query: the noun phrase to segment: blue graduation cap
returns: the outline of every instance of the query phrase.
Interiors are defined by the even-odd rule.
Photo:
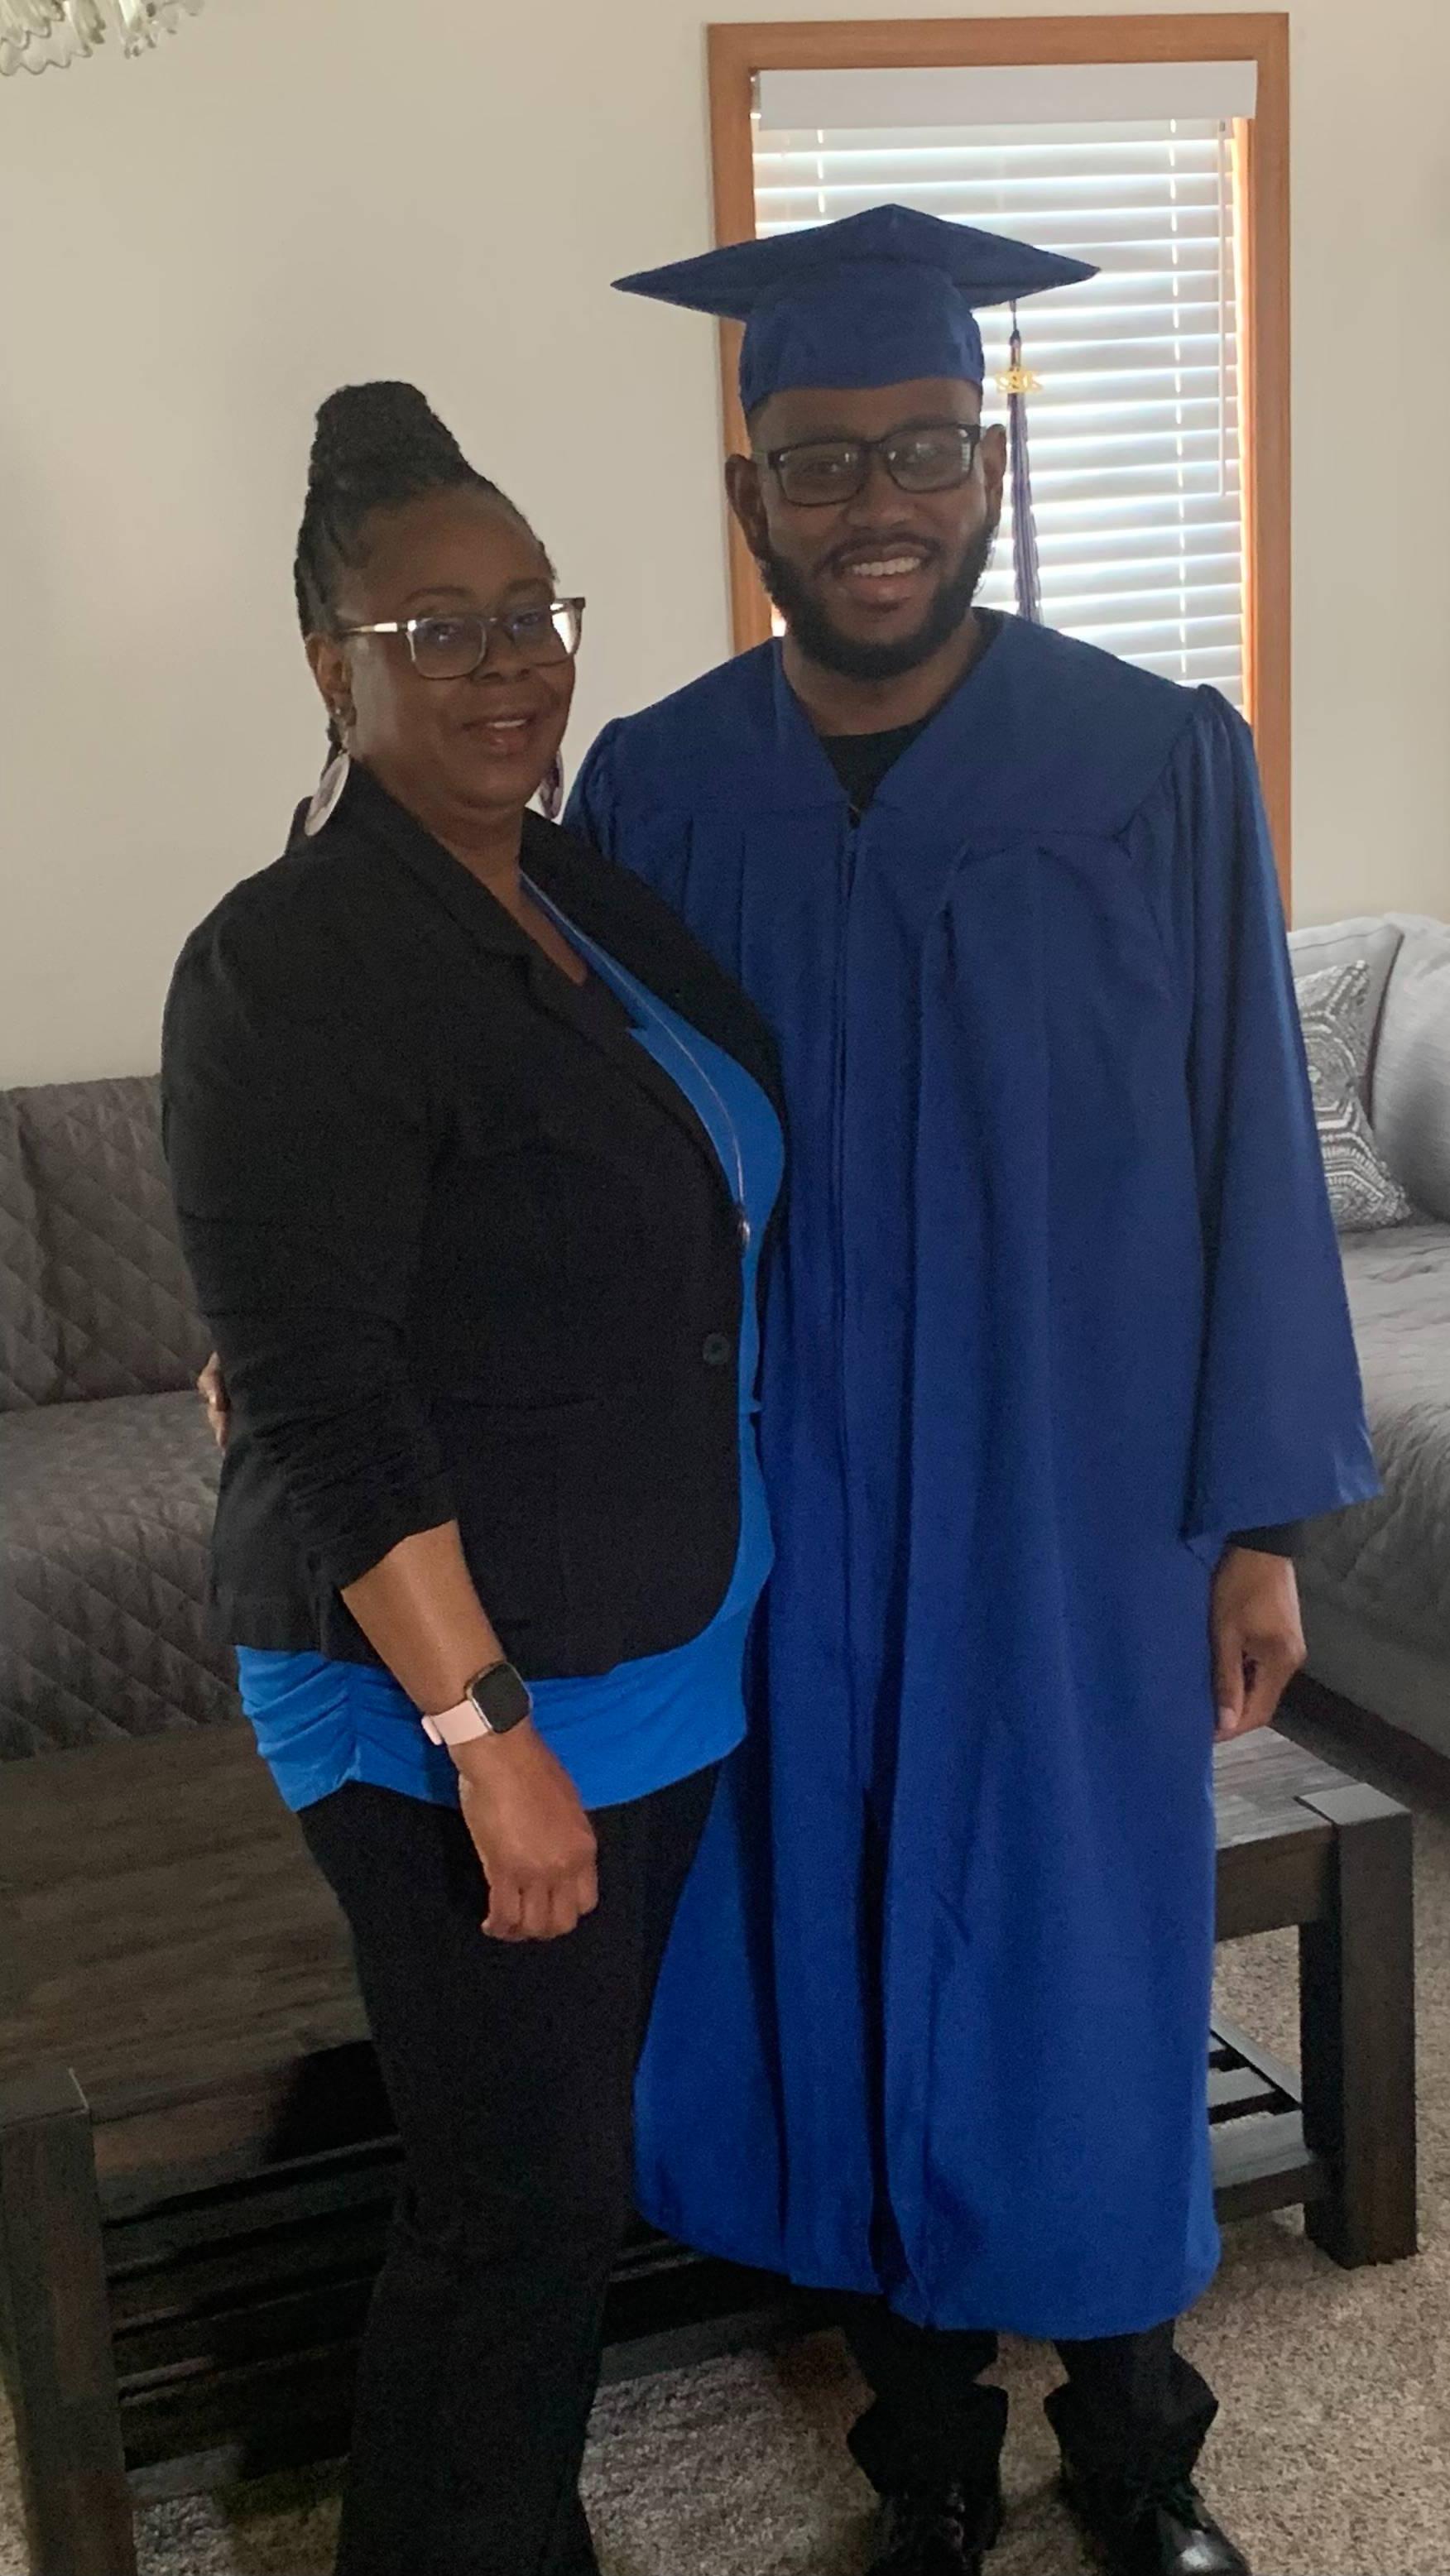
[[[931,376],[984,384],[985,364],[976,311],[1095,276],[1095,267],[1006,237],[889,203],[823,226],[729,246],[615,281],[618,289],[745,324],[740,361],[740,394],[747,417],[774,392],[803,387],[874,388]],[[1018,602],[1026,616],[1038,615],[1023,400],[1028,385],[1014,323],[1012,374],[1006,382],[1013,447],[1014,526],[1018,525]]]
[[[739,389],[747,415],[774,392],[806,386],[870,388],[927,377],[952,377],[982,385],[985,365],[975,311],[1094,276],[1093,266],[988,232],[889,203],[829,224],[731,246],[615,281],[620,290],[744,323]]]

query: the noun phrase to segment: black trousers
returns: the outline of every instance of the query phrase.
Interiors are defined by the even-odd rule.
[[[897,2317],[880,2302],[862,2299],[847,2302],[841,2319],[856,2362],[873,2393],[873,2404],[851,2432],[851,2449],[864,2472],[882,2492],[993,2479],[1008,2424],[1006,2392],[980,2383],[999,2355],[996,2335],[924,2329]],[[1065,2451],[1086,2471],[1139,2479],[1191,2471],[1216,2413],[1216,2402],[1204,2379],[1175,2351],[1173,2323],[1143,2333],[1056,2346],[1068,2379],[1047,2401],[1048,2415]]]
[[[713,1769],[638,1802],[596,1812],[601,1903],[571,1936],[546,1944],[502,1945],[484,1938],[485,1879],[459,1813],[379,1788],[351,1784],[302,1812],[302,1828],[350,1923],[363,1998],[405,2154],[394,2229],[365,2332],[336,2576],[598,2576],[576,2483],[598,2371],[605,2290],[631,2210],[633,2080],[668,1930],[714,1794]]]

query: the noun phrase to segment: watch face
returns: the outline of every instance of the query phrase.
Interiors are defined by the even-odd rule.
[[[478,1677],[469,1687],[467,1696],[481,1717],[494,1733],[505,1733],[525,1720],[531,1715],[532,1703],[527,1687],[512,1665],[504,1664]]]

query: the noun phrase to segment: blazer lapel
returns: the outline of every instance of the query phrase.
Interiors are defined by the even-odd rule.
[[[381,843],[445,909],[470,941],[487,952],[516,960],[526,975],[532,1000],[632,1077],[690,1136],[728,1199],[730,1189],[709,1136],[684,1094],[633,1036],[627,1015],[591,985],[577,987],[559,970],[481,882],[387,794],[368,772],[355,763],[345,792],[327,829],[343,825]],[[579,919],[577,927],[615,957],[617,952],[611,923]],[[526,819],[524,864],[531,873],[539,853]],[[545,884],[540,870],[540,885],[572,920],[580,910]],[[628,957],[617,961],[646,982],[648,978]]]
[[[391,798],[369,773],[354,763],[344,795],[325,831],[359,831],[401,864],[448,913],[472,943],[487,950],[528,960],[534,944],[478,879]]]

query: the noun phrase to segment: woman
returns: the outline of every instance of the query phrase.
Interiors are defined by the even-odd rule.
[[[215,1588],[261,1748],[350,1922],[365,2002],[405,2149],[405,2190],[367,2330],[338,2564],[341,2576],[584,2576],[596,2566],[576,2482],[597,2369],[604,2291],[629,2209],[631,2085],[660,1955],[722,1760],[741,1736],[743,1640],[771,1553],[751,1427],[757,1271],[783,1161],[771,1043],[753,1011],[652,893],[525,808],[554,770],[569,709],[582,603],[564,599],[537,537],[406,385],[339,392],[321,409],[296,566],[300,617],[337,757],[281,860],[231,893],[184,947],[167,1008],[163,1078],[167,1144],[183,1236],[232,1407],[215,1540]]]

